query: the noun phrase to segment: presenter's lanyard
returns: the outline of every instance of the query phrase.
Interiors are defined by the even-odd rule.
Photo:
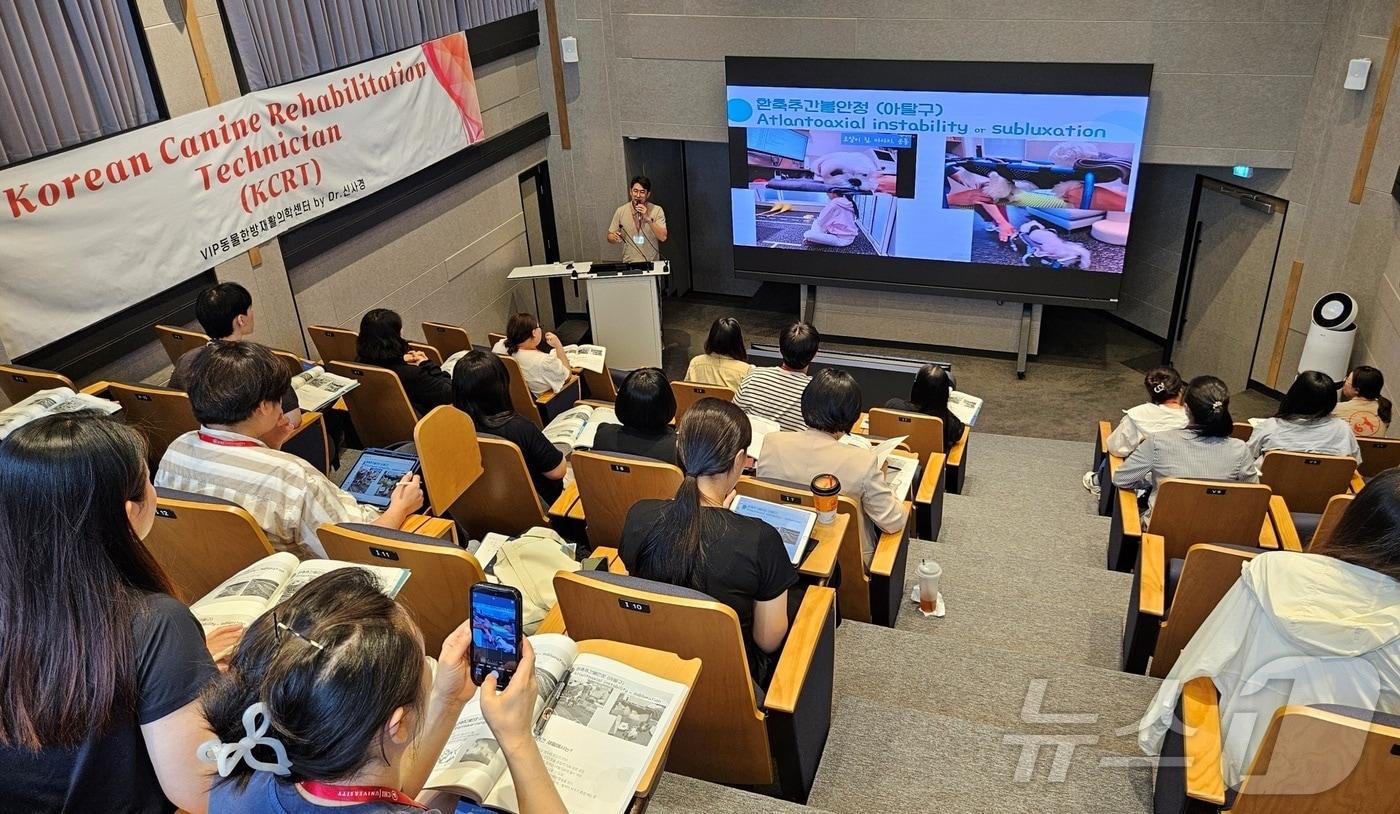
[[[360,786],[328,784],[308,779],[300,784],[301,788],[309,794],[318,798],[331,801],[363,803],[364,802],[389,801],[399,805],[408,806],[427,812],[427,807],[417,802],[399,790],[380,786]]]
[[[207,434],[203,431],[199,431],[196,436],[204,442],[220,446],[233,447],[256,447],[261,445],[255,441],[227,439],[220,438]]]

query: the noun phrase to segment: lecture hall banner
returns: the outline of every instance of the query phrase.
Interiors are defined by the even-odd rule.
[[[295,227],[371,194],[484,138],[481,115],[465,34],[458,33],[350,67],[250,94],[228,102],[0,172],[0,341],[13,358],[85,327]]]

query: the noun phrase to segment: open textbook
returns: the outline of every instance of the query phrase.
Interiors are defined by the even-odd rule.
[[[117,402],[77,392],[67,386],[39,391],[0,412],[0,439],[26,424],[47,415],[93,409],[109,415],[121,409]]]
[[[746,414],[751,425],[751,442],[748,448],[748,455],[758,461],[760,456],[765,437],[771,433],[781,431],[781,426],[774,420],[752,414]]]
[[[877,444],[865,436],[848,434],[839,439],[841,443],[875,452],[878,465],[886,468],[886,477],[900,501],[907,499],[913,484],[918,465],[918,458],[892,454],[899,445],[907,440],[907,436],[900,436],[883,440]]]
[[[540,695],[537,700],[535,738],[561,799],[571,814],[621,814],[629,808],[642,775],[655,753],[665,747],[663,735],[684,705],[689,688],[601,656],[579,653],[576,643],[560,634],[542,634],[530,637],[536,657],[536,673]],[[466,705],[425,787],[457,793],[483,805],[519,814],[519,804],[503,753],[482,716],[477,695]]]
[[[602,346],[589,344],[571,345],[562,347],[569,361],[570,368],[585,369],[595,373],[602,373],[605,363],[606,349]]]
[[[588,449],[592,447],[599,427],[604,424],[622,424],[611,407],[577,404],[554,418],[545,428],[543,432],[547,440],[559,447],[566,453],[574,449]]]
[[[359,382],[352,379],[327,372],[320,366],[314,366],[292,378],[292,386],[298,400],[299,407],[305,411],[320,411],[332,404],[351,390],[359,386]]]
[[[312,580],[326,573],[344,568],[360,568],[377,575],[385,595],[395,597],[411,573],[408,569],[365,565],[333,560],[316,560],[300,561],[292,553],[280,552],[264,558],[241,570],[191,606],[192,612],[207,632],[222,625],[249,624],[267,610],[288,598]]]
[[[984,403],[984,399],[954,390],[949,392],[948,406],[949,411],[966,425],[970,427],[975,426]],[[867,414],[862,420],[858,428],[861,433],[868,433],[869,427],[869,419]]]

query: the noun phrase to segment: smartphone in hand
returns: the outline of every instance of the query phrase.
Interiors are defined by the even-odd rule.
[[[498,687],[505,688],[519,663],[521,648],[522,622],[522,597],[518,590],[510,586],[481,582],[472,586],[469,597],[472,633],[471,676],[473,682],[479,686],[492,671],[498,672]]]

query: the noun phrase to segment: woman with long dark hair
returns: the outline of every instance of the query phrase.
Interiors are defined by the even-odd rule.
[[[675,398],[665,374],[659,368],[639,368],[627,375],[618,391],[614,411],[621,424],[603,424],[598,427],[592,447],[596,451],[637,455],[674,464],[678,462],[676,446],[677,432],[670,425],[675,416],[676,408]]]
[[[7,808],[27,812],[96,811],[151,812],[206,810],[210,773],[196,758],[196,747],[209,736],[196,704],[199,693],[217,672],[207,647],[223,648],[237,639],[207,643],[199,625],[141,541],[155,521],[156,494],[147,474],[145,445],[133,429],[92,411],[44,417],[17,430],[0,445],[0,483],[6,484],[0,510],[0,775],[5,777]]]
[[[754,678],[765,684],[772,664],[769,656],[779,649],[788,630],[787,593],[799,578],[776,529],[762,521],[734,514],[726,508],[748,460],[747,448],[751,440],[751,426],[741,409],[728,402],[706,397],[685,413],[678,435],[678,451],[685,477],[673,500],[641,500],[628,512],[621,538],[620,556],[632,575],[698,590],[731,607],[739,617]]]
[[[519,447],[537,493],[547,503],[551,503],[561,495],[566,466],[564,454],[546,439],[539,428],[515,412],[510,402],[508,374],[504,364],[494,353],[473,349],[460,359],[453,370],[453,404],[471,418],[478,432],[498,436],[510,441]]]
[[[1201,376],[1189,381],[1183,399],[1189,420],[1186,428],[1166,430],[1150,434],[1124,461],[1112,477],[1114,485],[1120,488],[1153,489],[1158,482],[1167,478],[1190,478],[1242,482],[1258,482],[1258,473],[1253,456],[1244,442],[1232,437],[1233,420],[1229,412],[1229,392],[1223,381],[1213,376]],[[1147,520],[1156,496],[1155,490],[1143,520]]]
[[[935,364],[926,364],[917,372],[908,400],[896,398],[888,400],[884,406],[890,409],[921,413],[940,418],[943,426],[944,452],[948,450],[960,440],[964,430],[964,423],[948,409],[948,400],[953,387],[951,376],[943,366]]]
[[[508,320],[505,337],[492,348],[493,352],[511,356],[517,363],[527,386],[533,396],[538,397],[548,391],[558,391],[567,381],[572,372],[568,358],[559,339],[554,333],[544,331],[534,315],[522,312],[512,315]],[[550,352],[541,351],[540,345],[546,346]]]
[[[740,383],[754,366],[749,363],[741,327],[737,320],[731,317],[720,317],[713,322],[704,344],[704,353],[691,358],[684,381],[728,387],[737,391]]]
[[[1373,478],[1351,503],[1328,542],[1306,552],[1264,552],[1245,565],[1243,574],[1185,646],[1138,730],[1142,749],[1156,755],[1170,726],[1182,684],[1200,676],[1210,677],[1219,693],[1225,780],[1237,788],[1275,711],[1281,706],[1332,704],[1393,714],[1400,713],[1400,469],[1389,469]]]
[[[402,318],[391,309],[370,309],[362,318],[356,345],[358,363],[383,367],[393,371],[397,374],[414,409],[421,415],[431,411],[434,407],[452,403],[451,377],[421,351],[412,350],[402,335]]]
[[[1264,454],[1272,450],[1314,453],[1352,457],[1360,462],[1360,449],[1350,425],[1331,414],[1337,405],[1337,386],[1328,375],[1315,371],[1302,371],[1297,377],[1281,401],[1275,415],[1257,423],[1248,442],[1250,451],[1256,458],[1256,465],[1261,465]]]
[[[1362,365],[1353,368],[1344,381],[1340,393],[1345,400],[1339,402],[1332,415],[1347,422],[1358,437],[1386,437],[1392,418],[1392,402],[1382,395],[1384,377],[1380,370],[1372,366]]]

